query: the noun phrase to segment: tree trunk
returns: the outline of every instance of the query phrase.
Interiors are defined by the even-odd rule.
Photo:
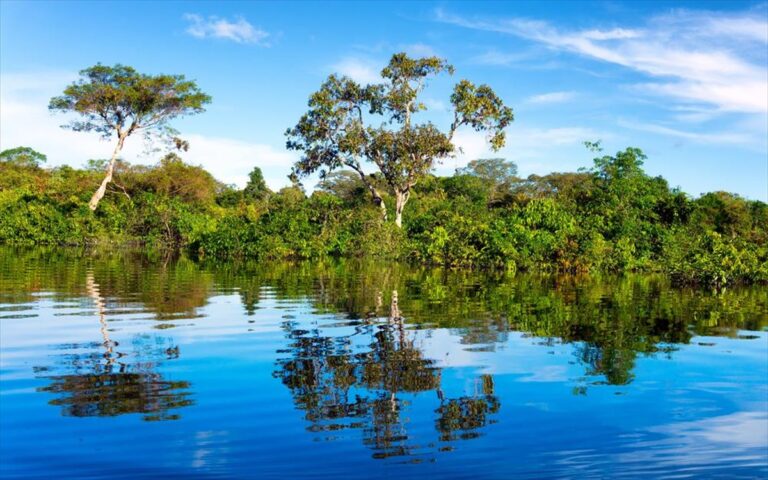
[[[118,155],[123,147],[125,136],[119,135],[117,144],[114,150],[106,171],[106,174],[99,187],[93,195],[89,203],[89,207],[93,212],[97,208],[98,204],[105,194],[107,186],[112,180],[114,168]]]
[[[395,223],[398,228],[402,228],[402,215],[404,207],[407,202],[409,198],[410,194],[409,190],[401,191],[396,189],[395,193],[396,197],[396,214]]]

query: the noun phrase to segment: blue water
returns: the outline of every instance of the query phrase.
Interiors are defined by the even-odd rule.
[[[409,267],[353,264],[199,265],[187,260],[150,261],[129,257],[0,250],[0,477],[9,478],[537,478],[765,478],[768,474],[768,342],[765,289],[754,287],[718,292],[672,289],[663,279],[644,277],[567,279],[413,269]]]

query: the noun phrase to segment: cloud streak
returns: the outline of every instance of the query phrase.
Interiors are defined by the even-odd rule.
[[[564,103],[573,100],[577,96],[575,92],[569,91],[558,91],[543,94],[535,95],[526,99],[526,103],[533,104],[551,104]]]
[[[742,132],[737,132],[703,133],[686,131],[665,126],[649,123],[639,123],[621,120],[617,122],[618,126],[629,129],[668,136],[703,144],[751,145],[756,143],[752,136]]]
[[[671,98],[691,104],[704,104],[721,112],[768,113],[768,73],[765,68],[768,45],[768,20],[763,16],[748,13],[731,15],[720,13],[677,11],[650,19],[643,28],[616,28],[608,30],[563,30],[543,21],[518,18],[496,19],[468,18],[438,10],[436,16],[438,21],[466,28],[508,34],[541,44],[553,50],[570,52],[581,56],[631,69],[648,77],[651,81],[637,84],[633,88],[643,93]]]
[[[382,79],[379,73],[381,67],[371,61],[353,57],[349,57],[343,59],[330,67],[332,71],[349,77],[359,83],[365,84],[381,82]]]
[[[236,17],[231,20],[214,16],[204,17],[198,14],[187,13],[183,17],[189,24],[185,32],[192,36],[200,39],[213,38],[227,40],[243,44],[252,44],[264,47],[270,46],[268,39],[270,35],[268,32],[254,26],[242,17]]]

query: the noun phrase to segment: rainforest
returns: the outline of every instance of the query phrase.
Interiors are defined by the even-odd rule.
[[[114,179],[98,210],[92,212],[86,204],[101,177],[105,161],[91,160],[86,168],[63,166],[47,168],[38,159],[46,157],[31,150],[3,151],[0,166],[0,241],[10,245],[142,246],[148,249],[181,249],[199,258],[262,259],[375,258],[454,267],[541,272],[661,272],[678,282],[720,287],[734,283],[768,282],[768,205],[724,192],[713,192],[694,198],[670,186],[663,178],[648,176],[642,169],[644,155],[639,149],[629,148],[614,155],[598,156],[591,170],[518,178],[514,164],[502,159],[478,159],[448,178],[428,175],[415,187],[401,228],[382,219],[378,208],[369,201],[367,190],[354,172],[342,169],[325,177],[310,194],[299,184],[273,192],[266,185],[257,166],[242,190],[218,181],[201,167],[187,164],[173,152],[149,166],[117,162]],[[384,192],[384,203],[394,201]]]

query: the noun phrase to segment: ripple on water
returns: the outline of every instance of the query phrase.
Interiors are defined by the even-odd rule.
[[[15,252],[0,256],[0,451],[3,477],[153,478],[168,477],[354,478],[365,477],[508,478],[577,477],[581,478],[700,477],[754,478],[768,475],[768,323],[765,290],[745,288],[719,293],[675,290],[656,277],[574,279],[415,269],[397,265],[355,264],[278,264],[205,266],[183,259],[159,265],[117,255],[106,258]]]

